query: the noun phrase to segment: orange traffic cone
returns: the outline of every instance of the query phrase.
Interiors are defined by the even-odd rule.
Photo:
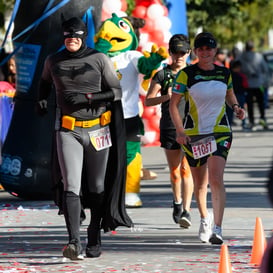
[[[229,256],[228,249],[227,245],[223,244],[221,247],[220,254],[220,259],[219,264],[218,273],[232,273],[232,269]]]
[[[257,265],[255,266],[260,266],[263,255],[266,248],[266,244],[267,244],[263,229],[262,222],[260,217],[256,217],[256,221],[254,235],[253,243],[252,248],[251,259],[250,264]]]

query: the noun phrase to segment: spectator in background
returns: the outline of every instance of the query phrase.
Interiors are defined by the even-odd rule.
[[[13,112],[14,105],[13,98],[15,94],[16,70],[15,58],[11,57],[1,68],[0,72],[0,152],[6,138],[10,124]],[[0,165],[1,163],[1,152],[0,154]],[[0,184],[0,189],[2,188]],[[1,57],[5,57],[4,55]]]
[[[227,60],[227,54],[225,50],[221,48],[218,48],[217,51],[215,58],[215,62],[213,62],[217,65],[222,66],[229,67],[229,64]]]
[[[272,69],[269,64],[269,61],[267,60],[268,56],[264,55],[264,58],[266,62],[268,65],[268,74],[266,78],[265,88],[264,89],[264,105],[265,109],[269,109],[270,108],[269,97],[269,88],[272,82],[272,73],[273,73]]]
[[[230,61],[235,60],[240,58],[242,52],[241,51],[238,47],[234,46],[231,51],[230,54]]]
[[[15,57],[11,57],[8,61],[7,63],[8,67],[7,81],[14,87],[15,87],[16,81],[16,64]]]
[[[246,101],[247,92],[248,84],[246,75],[241,72],[241,62],[238,60],[234,60],[236,61],[231,61],[230,65],[231,75],[232,75],[233,89],[239,103],[240,107],[244,109],[244,108]],[[245,119],[243,119],[242,122],[242,129],[246,129],[245,124]]]
[[[0,49],[0,61],[1,65],[0,70],[0,81],[6,81],[6,79],[8,72],[8,67],[6,62],[2,64],[2,63],[7,56],[7,54],[4,48]]]
[[[246,100],[247,104],[248,116],[249,124],[248,125],[249,129],[254,129],[255,124],[254,115],[254,97],[258,104],[260,115],[260,119],[259,124],[263,126],[264,129],[269,129],[267,124],[265,115],[264,96],[264,89],[267,83],[268,71],[268,66],[266,63],[262,54],[254,51],[254,45],[253,41],[247,41],[245,47],[245,51],[241,55],[239,59],[242,64],[242,72],[246,75],[248,82],[247,95]]]

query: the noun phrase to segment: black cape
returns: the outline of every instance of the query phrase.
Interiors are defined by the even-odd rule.
[[[119,226],[133,227],[132,221],[126,212],[125,201],[126,165],[126,136],[125,125],[121,101],[119,100],[111,103],[111,109],[112,113],[111,117],[110,130],[112,142],[112,146],[110,149],[105,181],[104,204],[104,211],[101,224],[101,228],[106,232],[114,230]],[[57,157],[56,141],[54,141],[52,156],[53,154],[52,162],[54,171],[52,172],[53,178],[54,199],[55,203],[59,208],[59,214],[62,214],[62,204],[63,186],[62,179]],[[86,194],[87,190],[83,174],[81,195],[82,205],[83,209],[88,207],[88,195]],[[82,220],[85,220],[84,211],[82,211]]]
[[[111,136],[112,142],[112,146],[110,149],[110,154],[108,162],[105,184],[105,211],[104,216],[102,220],[102,227],[105,231],[114,230],[118,226],[124,226],[131,227],[133,224],[130,218],[127,214],[125,206],[125,194],[126,172],[127,167],[126,158],[126,135],[125,124],[121,102],[122,101],[117,101],[112,103],[112,119],[110,125]]]

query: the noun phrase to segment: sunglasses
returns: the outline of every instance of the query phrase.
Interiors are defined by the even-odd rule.
[[[177,54],[186,55],[188,53],[189,53],[190,50],[185,51],[175,50],[171,50],[169,51],[173,54]]]

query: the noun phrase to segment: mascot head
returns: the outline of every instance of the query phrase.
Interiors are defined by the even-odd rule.
[[[111,48],[109,49],[109,53],[120,52],[125,52],[129,50],[133,50],[137,49],[138,45],[138,40],[133,27],[129,20],[125,18],[118,17],[114,12],[111,18],[104,21],[98,32],[95,36],[95,43],[101,39],[105,39],[111,44]]]

